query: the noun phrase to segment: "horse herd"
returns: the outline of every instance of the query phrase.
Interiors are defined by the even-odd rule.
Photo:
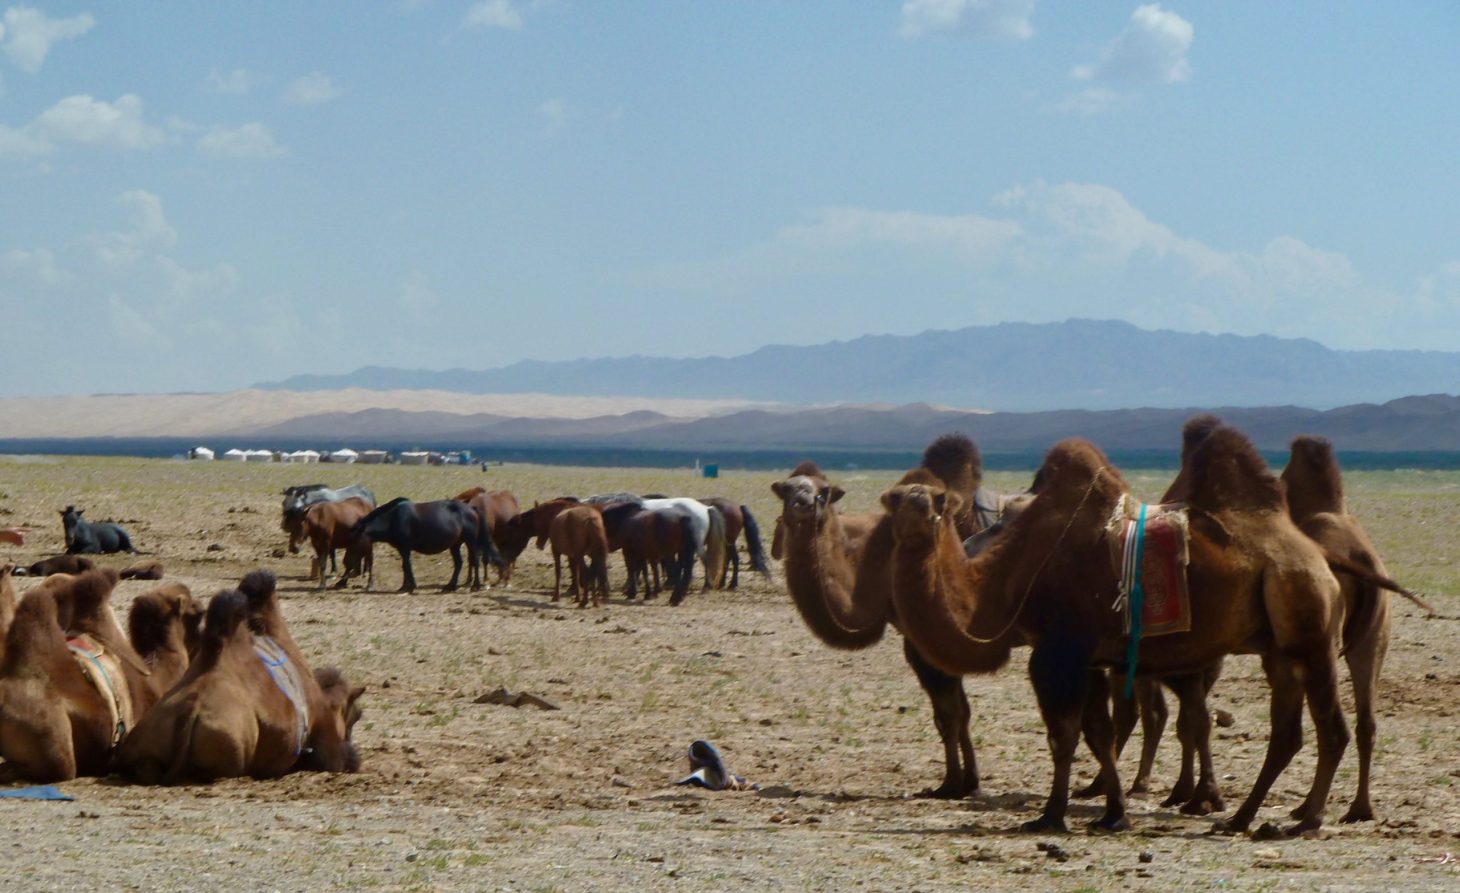
[[[1100,765],[1099,776],[1078,795],[1106,798],[1096,829],[1117,830],[1130,826],[1116,761],[1139,716],[1146,740],[1134,790],[1144,789],[1166,716],[1163,687],[1176,694],[1183,769],[1167,803],[1201,814],[1225,810],[1214,766],[1208,698],[1227,654],[1258,654],[1271,689],[1268,750],[1249,797],[1218,828],[1247,831],[1268,792],[1301,746],[1304,704],[1317,728],[1318,760],[1311,788],[1284,834],[1317,829],[1350,735],[1338,694],[1337,659],[1349,664],[1357,716],[1359,781],[1344,822],[1374,819],[1369,789],[1376,730],[1374,699],[1388,643],[1391,591],[1426,605],[1390,578],[1375,547],[1345,504],[1339,467],[1327,440],[1299,436],[1279,478],[1245,437],[1213,416],[1197,416],[1183,430],[1181,469],[1157,506],[1141,505],[1101,450],[1082,439],[1063,440],[1048,451],[1028,491],[1005,498],[983,491],[979,449],[964,435],[945,435],[929,445],[920,464],[884,493],[878,513],[842,513],[836,503],[845,493],[810,461],[771,485],[781,504],[773,552],[784,561],[786,588],[810,632],[836,649],[867,649],[893,627],[904,636],[904,653],[931,702],[948,769],[934,796],[964,797],[980,790],[963,677],[999,671],[1017,647],[1030,647],[1029,671],[1055,768],[1044,810],[1025,830],[1065,830],[1073,757],[1082,737]],[[180,583],[166,583],[135,598],[124,637],[108,603],[118,572],[79,566],[47,578],[17,602],[10,565],[0,569],[0,754],[9,775],[41,782],[114,772],[147,783],[359,768],[351,737],[361,693],[331,667],[311,673],[280,614],[272,573],[258,570],[202,607]],[[371,546],[382,541],[401,552],[404,592],[415,589],[410,553],[454,553],[450,589],[458,585],[465,546],[470,586],[481,586],[486,564],[505,582],[528,543],[553,549],[557,599],[563,557],[580,606],[608,597],[608,553],[623,552],[628,598],[669,588],[671,605],[684,600],[696,559],[704,563],[706,588],[738,581],[737,539],[743,532],[752,568],[768,574],[756,519],[731,500],[614,494],[550,499],[522,511],[512,493],[475,488],[448,500],[376,502],[369,490],[314,485],[286,490],[282,516],[292,550],[310,542],[321,589],[338,548],[346,551],[338,587],[371,568]],[[1155,521],[1174,531],[1179,568],[1176,624],[1142,633],[1142,542],[1157,540]],[[69,510],[67,550],[106,551],[100,540],[71,537],[81,513]],[[125,532],[112,543],[131,551]]]
[[[367,590],[373,587],[373,544],[382,542],[398,550],[403,570],[402,593],[417,588],[410,554],[451,552],[454,569],[445,591],[458,587],[465,549],[469,584],[474,590],[484,585],[484,566],[494,566],[499,583],[510,581],[513,564],[530,543],[551,548],[555,574],[553,600],[561,598],[562,566],[565,559],[569,569],[569,594],[580,606],[599,605],[609,597],[608,554],[620,550],[626,567],[625,597],[635,599],[641,586],[646,599],[668,587],[670,605],[679,605],[687,595],[697,558],[704,566],[705,588],[738,586],[740,561],[736,543],[743,533],[751,568],[769,574],[757,522],[748,507],[722,497],[696,499],[620,492],[583,498],[563,496],[536,503],[524,512],[512,492],[474,487],[450,499],[417,502],[400,497],[377,507],[373,493],[358,485],[334,490],[317,484],[285,489],[281,520],[293,553],[307,541],[315,551],[311,575],[324,590],[327,566],[336,570],[336,550],[344,550],[344,569],[334,586],[338,589],[363,572]]]

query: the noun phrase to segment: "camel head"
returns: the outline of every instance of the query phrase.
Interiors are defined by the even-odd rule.
[[[1331,442],[1321,437],[1302,435],[1291,442],[1289,462],[1280,476],[1286,492],[1291,514],[1295,519],[1301,520],[1320,512],[1344,513],[1345,509],[1342,476]]]
[[[843,489],[830,483],[820,475],[794,474],[785,480],[774,482],[770,487],[782,502],[782,517],[788,529],[795,533],[820,530],[831,512],[831,506],[840,500],[846,493]]]
[[[366,690],[365,686],[350,686],[335,667],[325,667],[315,672],[315,678],[321,689],[326,703],[327,719],[335,724],[335,733],[343,744],[344,750],[342,771],[359,772],[360,760],[352,741],[353,728],[364,713],[358,702]],[[333,767],[325,766],[332,771],[341,771]]]
[[[962,505],[962,499],[955,493],[940,486],[922,483],[896,485],[882,495],[881,502],[891,518],[894,537],[900,543],[912,543],[931,542],[939,526],[945,522],[950,523]]]

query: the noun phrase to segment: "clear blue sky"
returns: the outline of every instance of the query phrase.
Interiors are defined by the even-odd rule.
[[[1460,13],[1455,3],[1178,2],[1155,4],[985,0],[817,3],[542,0],[471,2],[60,2],[8,7],[0,0],[0,380],[0,395],[224,389],[301,372],[338,372],[366,364],[484,368],[532,357],[736,354],[764,345],[1075,316],[1125,319],[1149,328],[1311,337],[1333,347],[1460,349]]]

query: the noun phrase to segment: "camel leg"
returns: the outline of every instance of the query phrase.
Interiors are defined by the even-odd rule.
[[[1134,729],[1138,715],[1142,726],[1143,739],[1140,769],[1128,793],[1132,795],[1148,793],[1150,771],[1167,719],[1167,708],[1158,683],[1145,679],[1136,679],[1132,698],[1123,697],[1124,674],[1114,674],[1115,695],[1112,699],[1116,740],[1116,755],[1119,759]],[[1071,794],[1074,799],[1087,799],[1103,795],[1107,782],[1102,771],[1087,785]]]
[[[1384,633],[1373,642],[1361,642],[1347,652],[1346,660],[1350,669],[1356,709],[1356,741],[1359,758],[1359,777],[1357,793],[1349,809],[1340,821],[1346,823],[1374,820],[1375,814],[1370,798],[1371,764],[1377,729],[1374,710],[1374,700],[1387,650],[1387,621],[1383,625]]]
[[[1302,726],[1301,717],[1304,695],[1296,663],[1274,649],[1263,656],[1263,665],[1270,687],[1270,736],[1266,755],[1257,780],[1245,801],[1231,817],[1216,824],[1215,830],[1222,833],[1240,833],[1246,831],[1260,808],[1271,786],[1301,748],[1302,742]]]
[[[1068,808],[1071,769],[1081,734],[1082,719],[1089,685],[1088,650],[1066,640],[1051,636],[1037,644],[1032,650],[1029,663],[1029,673],[1045,725],[1054,768],[1051,790],[1041,817],[1022,824],[1021,830],[1027,832],[1067,832],[1065,818]]]
[[[410,559],[410,554],[409,550],[397,548],[399,553],[403,569],[404,576],[402,585],[399,591],[401,593],[414,593],[416,584]]]
[[[930,665],[908,640],[904,638],[904,656],[915,673],[932,706],[935,724],[945,749],[945,777],[939,788],[924,791],[920,796],[942,799],[958,799],[978,792],[979,782],[975,756],[970,733],[971,711],[961,677],[947,675]]]
[[[1110,698],[1110,676],[1105,670],[1093,669],[1088,671],[1089,686],[1084,702],[1081,725],[1086,744],[1101,765],[1100,774],[1106,777],[1106,811],[1101,817],[1090,824],[1091,830],[1104,831],[1128,830],[1130,826],[1116,762],[1115,731],[1109,710]]]
[[[1210,746],[1212,724],[1206,698],[1216,674],[1208,672],[1169,678],[1165,681],[1179,697],[1177,729],[1182,746],[1182,769],[1177,784],[1163,806],[1179,805],[1184,814],[1203,815],[1224,810],[1225,806],[1215,777]],[[1194,759],[1200,757],[1200,779],[1194,779]]]
[[[1307,798],[1308,810],[1285,832],[1292,835],[1321,827],[1327,801],[1339,763],[1350,739],[1350,735],[1339,698],[1335,655],[1331,643],[1321,654],[1311,653],[1304,662],[1303,677],[1310,716],[1316,731],[1318,758],[1313,785]]]

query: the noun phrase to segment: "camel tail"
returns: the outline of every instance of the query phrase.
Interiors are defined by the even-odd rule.
[[[1369,566],[1347,559],[1325,550],[1324,556],[1331,568],[1351,574],[1376,587],[1399,594],[1424,611],[1432,618],[1438,616],[1438,612],[1420,596],[1388,577],[1382,575]]]
[[[744,521],[744,531],[750,562],[752,569],[769,578],[770,574],[766,555],[760,534],[758,525],[747,506],[740,506]]]

